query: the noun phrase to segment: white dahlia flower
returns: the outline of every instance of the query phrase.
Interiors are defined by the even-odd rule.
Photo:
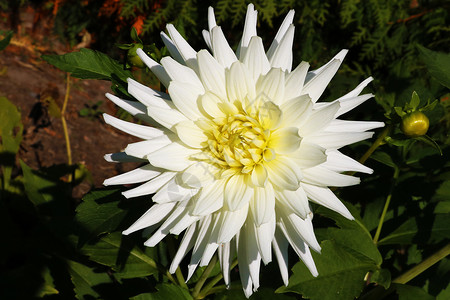
[[[229,285],[231,261],[237,256],[240,276],[245,294],[248,298],[259,286],[259,270],[261,260],[266,264],[272,261],[272,249],[278,262],[283,282],[288,285],[288,244],[292,247],[314,276],[318,274],[309,248],[320,253],[320,247],[314,233],[309,200],[322,205],[352,220],[352,215],[329,188],[353,185],[360,183],[359,178],[342,174],[345,170],[369,173],[373,171],[338,151],[339,148],[371,137],[373,133],[366,131],[385,125],[381,122],[345,121],[337,118],[372,97],[372,94],[359,95],[372,78],[367,79],[349,93],[331,102],[318,102],[319,98],[338,69],[348,50],[343,50],[325,65],[315,71],[308,71],[309,63],[303,62],[292,71],[294,27],[293,23],[294,11],[288,13],[267,52],[256,32],[257,11],[249,4],[242,38],[236,53],[230,47],[215,19],[213,9],[209,8],[208,22],[209,30],[203,30],[203,36],[210,50],[195,51],[171,24],[167,25],[168,35],[160,33],[172,57],[163,57],[160,65],[139,49],[137,54],[167,88],[168,93],[153,90],[131,79],[128,80],[128,90],[139,102],[124,100],[107,93],[109,99],[138,118],[149,122],[152,126],[139,125],[123,121],[108,115],[104,116],[106,123],[144,140],[127,146],[124,152],[105,155],[107,160],[116,162],[145,161],[145,165],[132,171],[105,180],[104,185],[144,183],[123,193],[127,198],[153,194],[153,206],[123,234],[128,234],[144,228],[157,229],[144,245],[155,246],[168,234],[184,235],[169,270],[173,273],[188,252],[192,251],[188,272],[189,280],[197,266],[206,266],[217,251],[225,283]]]

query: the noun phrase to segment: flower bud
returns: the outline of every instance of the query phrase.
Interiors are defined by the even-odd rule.
[[[143,62],[137,54],[136,52],[140,47],[142,50],[143,46],[141,43],[136,43],[128,50],[127,57],[128,63],[133,66],[140,68],[144,68],[145,66]]]
[[[419,111],[415,111],[405,115],[402,119],[401,129],[404,134],[411,137],[416,137],[421,136],[426,134],[429,127],[429,120],[427,116],[423,113]]]

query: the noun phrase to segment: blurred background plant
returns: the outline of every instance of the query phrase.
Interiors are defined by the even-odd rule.
[[[329,0],[325,1],[259,0],[253,2],[258,12],[258,34],[269,44],[285,14],[295,8],[296,36],[294,46],[294,64],[308,60],[313,69],[320,66],[345,47],[351,51],[324,95],[323,100],[332,100],[349,91],[368,76],[376,79],[367,89],[375,94],[375,99],[346,115],[348,119],[386,121],[386,127],[371,140],[342,149],[374,169],[374,175],[362,176],[362,185],[335,191],[356,217],[356,222],[350,222],[324,208],[315,207],[315,224],[323,252],[314,256],[321,275],[314,279],[293,254],[290,285],[284,288],[280,279],[271,275],[278,270],[275,262],[262,268],[262,288],[252,298],[271,299],[294,299],[296,293],[312,299],[450,299],[450,259],[445,257],[449,254],[450,224],[450,53],[450,5],[449,1],[385,0]],[[154,248],[144,248],[141,235],[124,237],[119,233],[152,204],[146,197],[126,201],[120,194],[121,189],[95,189],[81,200],[72,196],[73,188],[89,178],[89,169],[77,162],[36,169],[27,166],[18,154],[24,131],[20,111],[6,97],[0,97],[0,114],[1,152],[0,231],[6,243],[0,249],[0,299],[44,298],[49,299],[154,299],[159,297],[191,299],[190,291],[200,284],[204,268],[200,268],[186,286],[181,273],[171,275],[166,272],[178,239],[172,238]],[[207,27],[207,6],[214,6],[217,20],[234,49],[239,41],[248,0],[219,0],[215,1],[175,0],[156,1],[136,0],[73,1],[69,0],[0,0],[0,51],[11,45],[24,45],[27,37],[39,37],[41,43],[27,43],[43,52],[45,61],[70,74],[72,78],[108,80],[114,93],[133,101],[127,90],[126,78],[131,77],[158,89],[159,83],[134,55],[137,48],[142,48],[157,60],[168,53],[158,35],[167,23],[173,23],[195,49],[206,48],[200,31]],[[221,278],[216,265],[199,295],[206,296],[211,290],[218,294],[207,296],[216,299],[239,299],[244,297],[237,273],[232,273],[234,282],[230,290],[214,285]],[[96,120],[101,102],[93,101],[83,113]],[[45,33],[57,34],[63,47],[55,48]],[[123,120],[133,117],[120,109],[118,114]],[[53,101],[49,108],[60,105]]]

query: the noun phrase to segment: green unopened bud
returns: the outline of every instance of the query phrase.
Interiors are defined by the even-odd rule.
[[[415,111],[410,113],[403,116],[401,125],[401,129],[404,134],[411,137],[416,137],[425,135],[427,133],[429,126],[429,120],[427,116],[423,113],[419,111]]]
[[[133,66],[140,68],[144,68],[145,66],[145,65],[136,52],[139,48],[143,49],[143,45],[140,43],[135,43],[128,51],[127,55],[128,63]]]

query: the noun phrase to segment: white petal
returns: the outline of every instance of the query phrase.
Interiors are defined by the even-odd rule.
[[[257,81],[260,76],[266,74],[270,69],[270,64],[268,59],[265,53],[262,39],[257,36],[251,37],[251,39],[247,49],[241,60],[247,67],[255,82]]]
[[[299,135],[297,127],[286,127],[277,130],[271,133],[271,136],[267,147],[273,148],[277,154],[286,154],[291,153],[295,151],[300,148],[301,139]]]
[[[193,154],[197,153],[201,150],[188,148],[177,142],[174,142],[148,155],[148,159],[152,165],[170,170],[177,171],[181,171],[189,166],[195,162],[190,160],[189,161],[189,156]]]
[[[249,179],[247,175],[242,175],[236,174],[238,175],[231,176],[226,184],[224,194],[224,199],[227,206],[227,210],[234,211],[241,209],[245,205],[247,205],[249,201],[253,194],[253,189],[249,185]]]
[[[169,56],[161,58],[161,63],[162,65],[173,81],[183,82],[188,83],[195,86],[203,92],[203,86],[200,80],[194,70],[188,67],[181,64]],[[195,55],[195,60],[197,59]]]
[[[295,231],[291,232],[287,230],[283,222],[278,224],[282,230],[286,238],[288,239],[289,243],[302,261],[304,262],[306,266],[314,277],[318,277],[318,272],[308,246],[300,237],[296,235]]]
[[[216,59],[206,50],[200,50],[197,55],[199,68],[199,72],[201,80],[206,89],[212,92],[224,100],[226,98],[225,75],[225,70],[223,66],[218,63]]]
[[[147,107],[143,104],[139,102],[135,101],[125,100],[117,97],[109,93],[106,93],[106,97],[114,103],[132,115],[145,122],[152,124],[152,125],[157,123],[151,118],[147,115],[146,110],[147,112]]]
[[[178,136],[184,143],[193,148],[203,148],[208,139],[203,130],[198,127],[194,122],[189,120],[187,121],[182,121],[175,125],[176,133],[177,131]]]
[[[231,242],[221,244],[218,248],[218,252],[219,260],[223,275],[224,282],[227,287],[229,287],[230,283],[230,267],[234,258],[235,253],[236,249],[236,246],[234,242],[235,241],[233,238]]]
[[[192,253],[190,262],[188,266],[189,272],[187,278],[187,282],[193,274],[201,259],[205,248],[208,243],[213,228],[212,224],[217,220],[213,220],[212,215],[208,215],[199,221],[197,237]]]
[[[104,181],[103,185],[108,186],[108,185],[129,184],[137,183],[147,181],[161,174],[161,170],[158,169],[149,164],[144,166],[143,166],[128,172],[109,178]]]
[[[213,7],[209,6],[211,7],[208,7],[208,25],[209,31],[213,31],[211,30],[216,26],[217,26]]]
[[[187,186],[193,188],[199,188],[207,186],[215,180],[219,169],[214,165],[203,161],[199,161],[194,163],[181,173],[178,174],[177,179],[180,185]]]
[[[381,127],[384,127],[385,124],[382,122],[357,121],[340,120],[335,120],[331,121],[329,125],[325,128],[326,131],[331,132],[362,132],[373,129]]]
[[[203,88],[201,89],[196,86],[189,83],[184,82],[172,81],[169,86],[168,91],[172,98],[173,102],[180,111],[188,118],[192,120],[196,120],[199,118],[203,117],[203,115],[199,109],[199,96],[203,94],[204,92]]]
[[[196,55],[197,53],[181,35],[172,24],[167,24],[166,28],[174,44],[178,50],[178,51],[187,65],[195,70],[197,69],[197,62]]]
[[[324,148],[316,144],[309,143],[304,140],[301,141],[300,147],[295,153],[291,155],[295,160],[298,165],[302,168],[308,168],[324,163],[327,159]]]
[[[155,75],[161,82],[164,86],[168,86],[171,80],[170,76],[167,73],[161,65],[149,57],[142,49],[138,48],[136,51],[136,53],[147,66]]]
[[[130,122],[124,121],[104,113],[103,116],[106,123],[122,131],[134,136],[144,139],[151,139],[163,135],[165,132],[159,129],[147,126],[136,124]]]
[[[276,104],[280,104],[283,102],[285,89],[285,73],[279,68],[272,68],[266,75],[260,77],[256,85],[256,92],[259,96],[259,94],[264,94],[268,99]]]
[[[337,117],[355,108],[366,101],[374,96],[373,94],[366,94],[364,95],[347,98],[346,98],[335,100],[340,102],[341,106],[337,113],[334,117]]]
[[[249,74],[247,68],[239,61],[237,61],[232,64],[230,69],[226,71],[226,85],[228,100],[232,103],[237,100],[241,101],[247,97],[250,99],[254,99],[255,95],[255,84],[252,78]]]
[[[313,110],[308,119],[299,129],[299,132],[302,137],[307,136],[319,131],[328,125],[334,118],[335,113],[339,110],[339,104],[340,103],[336,102],[332,104],[317,110]]]
[[[191,213],[197,216],[202,216],[210,214],[216,211],[222,207],[223,203],[225,180],[220,180],[213,183],[202,188],[202,190],[193,198],[194,204]]]
[[[176,178],[172,178],[174,179],[169,180],[165,185],[161,187],[155,195],[153,195],[152,200],[157,203],[175,202],[179,202],[188,200],[198,193],[198,189],[186,188],[178,184]]]
[[[156,121],[163,126],[172,131],[175,131],[174,126],[180,122],[188,120],[186,116],[176,109],[167,109],[156,107],[148,107],[147,113]]]
[[[292,213],[296,214],[302,218],[305,219],[310,212],[309,204],[308,202],[307,195],[301,187],[294,191],[284,190],[280,191],[276,191],[276,197],[279,204],[280,209],[284,210],[286,214]]]
[[[275,213],[270,221],[259,226],[255,226],[255,232],[258,249],[262,259],[265,265],[272,261],[272,253],[271,244],[274,237],[275,230],[276,226],[275,219]]]
[[[222,109],[219,106],[224,105],[222,101],[218,96],[213,93],[207,91],[207,92],[200,97],[200,108],[204,110],[207,114],[213,118],[221,118],[226,117],[226,115]]]
[[[309,67],[309,63],[305,62],[301,62],[295,69],[295,70],[290,73],[289,74],[286,79],[285,95],[285,99],[288,100],[300,96],[302,93],[304,83]]]
[[[237,61],[237,57],[229,45],[224,35],[220,26],[216,26],[210,31],[213,51],[214,56],[219,63],[226,68],[229,68],[233,62]]]
[[[167,99],[170,99],[169,95],[152,89],[130,78],[127,79],[128,85],[128,92],[134,97],[141,102],[147,106],[152,107],[158,107],[168,109],[174,108],[174,105]]]
[[[202,30],[202,35],[206,44],[207,44],[207,46],[212,52],[212,44],[210,34],[210,32],[206,30]]]
[[[288,249],[289,243],[279,228],[276,228],[274,238],[272,241],[273,250],[277,259],[282,279],[285,286],[288,286],[289,281],[288,264]]]
[[[326,68],[323,69],[303,86],[302,94],[309,94],[309,95],[315,104],[325,90],[327,86],[336,73],[340,66],[343,61],[336,59],[326,65]]]
[[[347,49],[343,49],[337,54],[327,63],[321,67],[315,70],[309,72],[306,79],[307,82],[323,71],[331,65],[334,61],[335,60],[339,60],[342,62],[347,54],[348,52],[348,50]]]
[[[292,126],[299,127],[303,125],[307,121],[310,114],[312,110],[313,104],[310,97],[307,95],[303,95],[284,102],[280,106],[283,113],[283,118],[282,123],[285,127]]]
[[[286,229],[292,239],[295,235],[299,237],[310,247],[320,254],[321,248],[315,236],[313,226],[311,220],[309,216],[305,219],[301,218],[295,214],[290,214],[286,216],[282,216],[283,221]]]
[[[196,224],[192,224],[186,231],[175,255],[170,266],[169,271],[171,274],[175,273],[175,272],[178,267],[180,263],[187,253],[191,250],[194,245],[195,240],[196,236],[195,237],[196,229]]]
[[[173,203],[155,204],[145,213],[132,225],[126,230],[122,232],[124,236],[139,230],[156,224],[163,220],[172,210],[176,204],[174,201]]]
[[[250,205],[252,213],[256,226],[260,226],[262,224],[269,222],[273,216],[275,212],[275,197],[274,190],[271,183],[262,188],[260,187],[254,187],[254,193],[253,197],[250,201]]]
[[[372,77],[369,77],[358,85],[355,89],[348,93],[338,99],[339,101],[351,98],[357,97],[362,91],[373,79]]]
[[[253,291],[257,291],[259,284],[259,279],[261,256],[257,244],[256,236],[255,231],[252,224],[247,224],[241,232],[240,239],[241,247],[240,249],[244,248],[246,253],[249,271],[251,279],[253,283]],[[244,238],[245,248],[241,246]],[[239,266],[242,267],[242,265]]]
[[[254,10],[254,6],[253,4],[249,4],[247,8],[247,11],[244,25],[243,34],[240,43],[236,52],[238,57],[240,58],[244,56],[250,41],[252,37],[257,35],[256,31],[257,19],[257,11]]]
[[[329,149],[338,149],[344,146],[352,144],[372,137],[374,132],[357,132],[345,133],[325,132],[321,132],[308,137],[304,137],[303,141],[310,143],[314,143],[319,145],[322,147]]]
[[[269,57],[268,55],[270,63],[272,68],[280,68],[284,71],[290,72],[292,67],[293,56],[292,51],[294,35],[295,30],[295,26],[291,24],[275,50],[273,56]]]
[[[174,172],[167,172],[163,173],[157,177],[135,188],[126,191],[122,193],[126,198],[131,198],[145,195],[149,195],[154,193],[176,175],[176,173]]]
[[[347,186],[356,185],[360,183],[360,178],[342,174],[340,174],[328,169],[321,165],[306,169],[305,169],[303,173],[304,174],[304,178],[302,182],[321,186],[325,186],[342,187]]]
[[[219,220],[220,228],[218,235],[217,243],[225,243],[230,241],[239,231],[247,218],[249,206],[248,204],[243,206],[240,210],[234,211],[233,212],[225,210],[221,212]]]
[[[167,48],[171,56],[177,61],[182,64],[185,64],[185,61],[181,54],[178,50],[176,46],[172,40],[166,33],[162,32],[161,31],[160,35],[163,42]]]
[[[322,165],[331,170],[338,172],[353,171],[371,174],[373,173],[373,170],[365,166],[353,159],[343,154],[337,150],[328,150],[327,153],[327,162]]]
[[[283,21],[267,53],[267,55],[270,59],[273,55],[278,46],[282,39],[285,35],[290,26],[293,22],[293,20],[295,12],[294,10],[290,10]]]
[[[163,135],[149,140],[128,144],[125,150],[126,154],[140,158],[146,158],[147,155],[159,149],[172,143],[172,139],[167,135]]]
[[[278,157],[265,165],[269,174],[269,179],[275,187],[275,188],[280,190],[284,190],[284,189],[293,191],[298,189],[302,175],[301,169],[294,163],[290,160],[286,159],[282,157]]]
[[[309,199],[312,201],[330,209],[339,213],[348,219],[353,220],[354,218],[345,206],[328,187],[321,187],[313,185],[307,184],[302,183],[302,187],[307,194]]]
[[[153,247],[160,242],[163,238],[169,234],[171,228],[173,227],[181,220],[187,215],[186,208],[186,203],[182,202],[177,202],[175,209],[171,213],[165,220],[161,226],[154,233],[144,244],[144,245],[149,247]]]

